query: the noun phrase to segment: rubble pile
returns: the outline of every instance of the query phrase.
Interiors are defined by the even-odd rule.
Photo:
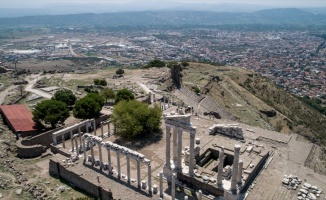
[[[216,124],[212,126],[208,129],[209,136],[210,135],[215,135],[220,134],[228,136],[233,137],[240,139],[243,139],[243,132],[241,127],[237,124]]]
[[[297,199],[302,200],[315,200],[321,196],[322,190],[317,187],[318,186],[313,186],[310,184],[306,182],[302,185],[302,188],[298,191],[297,198]],[[298,189],[299,185],[301,185],[302,182],[303,181],[296,176],[291,174],[289,175],[284,175],[282,182],[285,187],[290,190],[294,190]]]

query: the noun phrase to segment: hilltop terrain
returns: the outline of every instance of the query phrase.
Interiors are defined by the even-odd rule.
[[[217,104],[227,112],[233,115],[238,121],[270,130],[274,130],[285,134],[296,133],[308,139],[312,142],[324,146],[326,143],[326,136],[325,132],[326,126],[326,117],[299,100],[299,99],[280,88],[263,77],[254,72],[239,68],[232,67],[214,66],[206,64],[191,63],[189,67],[182,72],[183,76],[183,83],[190,88],[195,85],[200,88],[201,92],[213,98]],[[309,162],[305,163],[320,173],[326,173],[325,162],[326,149],[323,147],[316,147],[312,155],[323,164],[319,166]]]

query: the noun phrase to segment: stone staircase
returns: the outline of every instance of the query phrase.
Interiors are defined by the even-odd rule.
[[[194,108],[195,112],[202,114],[205,112],[214,112],[219,113],[222,118],[231,119],[231,120],[235,120],[236,118],[225,110],[222,106],[218,105],[216,101],[211,97],[210,96],[198,95],[190,90],[182,86],[179,90],[175,90],[174,95],[181,100],[186,104]]]

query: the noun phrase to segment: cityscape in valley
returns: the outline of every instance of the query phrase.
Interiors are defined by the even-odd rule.
[[[326,10],[319,1],[315,0],[315,7],[308,7],[301,2],[301,8],[286,8],[276,1],[270,4],[242,4],[186,3],[175,0],[168,3],[156,2],[161,9],[153,9],[155,2],[133,4],[123,7],[124,2],[101,3],[102,9],[85,0],[84,4],[77,4],[68,12],[53,1],[53,7],[35,7],[34,11],[7,3],[0,17],[0,133],[0,199],[70,199],[77,200],[100,199],[188,199],[192,200],[295,199],[313,200],[326,198],[326,78]],[[22,14],[8,12],[21,9]],[[47,8],[50,15],[43,15]],[[81,11],[88,8],[90,13]]]

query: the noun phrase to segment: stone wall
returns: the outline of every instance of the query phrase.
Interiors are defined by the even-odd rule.
[[[92,195],[93,196],[102,200],[108,200],[113,199],[112,192],[109,190],[104,189],[101,187],[89,181],[82,176],[79,175],[60,165],[60,163],[50,159],[49,166],[49,168],[50,174],[56,176],[65,180],[73,184],[78,188]]]
[[[215,196],[222,196],[224,195],[224,191],[211,185],[198,180],[194,178],[188,176],[181,173],[177,173],[177,179],[184,183],[188,183],[189,184],[193,187],[199,190],[201,190],[209,193]]]
[[[63,147],[55,146],[51,144],[50,147],[52,153],[56,154],[58,153],[66,157],[71,157],[71,152],[67,149],[61,148]]]
[[[52,133],[62,129],[65,128],[64,125],[63,127],[59,127],[55,129],[51,130],[48,131],[32,137],[24,138],[21,143],[23,145],[29,146],[34,145],[41,144],[39,145],[48,146],[52,143]]]
[[[38,144],[37,145],[33,145],[29,146],[22,145],[22,141],[24,141],[20,138],[16,143],[17,148],[16,153],[17,153],[17,157],[22,158],[34,158],[40,156],[46,151],[46,147],[43,146]]]

